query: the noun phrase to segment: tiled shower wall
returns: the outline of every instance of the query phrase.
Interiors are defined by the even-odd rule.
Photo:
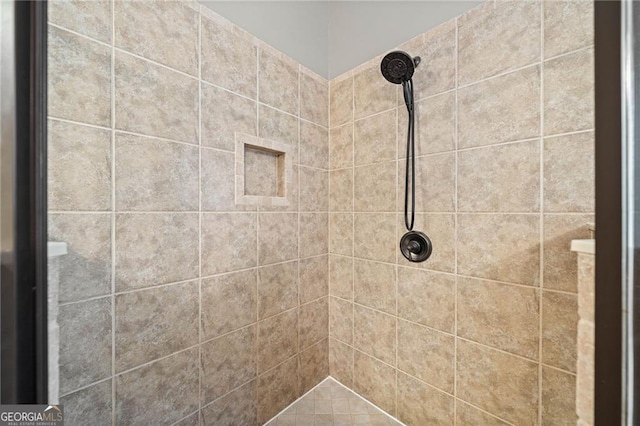
[[[53,1],[49,9],[49,177],[50,239],[69,243],[69,254],[60,261],[61,397],[69,425],[154,424],[212,424],[261,424],[328,375],[328,83],[196,3],[163,1]],[[234,200],[234,131],[286,143],[294,146],[294,180],[288,191],[289,207],[236,206]]]
[[[407,114],[399,87],[389,83],[379,74],[379,57],[330,82],[330,326],[329,363],[332,376],[408,424],[575,424],[576,337],[577,311],[575,255],[568,250],[571,238],[589,238],[587,224],[594,219],[594,179],[592,3],[587,1],[491,1],[404,44],[400,48],[423,59],[413,76],[417,102],[416,153],[416,229],[428,233],[434,244],[433,256],[422,264],[409,264],[396,248],[403,232],[404,166]]]

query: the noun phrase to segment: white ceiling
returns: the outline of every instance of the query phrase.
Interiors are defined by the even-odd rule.
[[[285,1],[201,0],[203,4],[326,78],[333,78],[421,33],[426,31],[478,5],[483,1],[440,0],[417,1],[395,0],[379,1],[305,0]]]

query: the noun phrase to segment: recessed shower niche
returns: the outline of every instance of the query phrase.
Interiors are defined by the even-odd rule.
[[[294,149],[288,144],[239,133],[235,134],[236,142],[235,150],[236,166],[235,180],[236,190],[236,204],[241,205],[284,206],[290,205],[287,199],[287,190],[291,185],[293,177],[292,158]]]

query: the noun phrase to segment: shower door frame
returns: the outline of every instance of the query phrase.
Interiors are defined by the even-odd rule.
[[[48,404],[47,313],[47,33],[47,3],[43,1],[0,1],[1,36],[0,63],[0,194],[1,198],[0,219],[0,339],[1,343],[0,372],[1,381],[0,400],[1,404]]]

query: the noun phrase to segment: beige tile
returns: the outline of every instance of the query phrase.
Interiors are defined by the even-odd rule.
[[[297,353],[298,347],[298,309],[293,309],[280,314],[263,320],[258,323],[258,357],[257,361],[259,375],[277,365]]]
[[[247,195],[275,197],[283,195],[281,186],[283,177],[279,170],[279,164],[283,160],[279,160],[276,154],[259,149],[254,149],[245,145],[243,154],[244,170],[243,169],[244,183],[243,193]]]
[[[325,169],[329,169],[329,140],[328,129],[302,120],[300,122],[300,164],[313,167]]]
[[[422,380],[448,393],[454,393],[454,376],[455,346],[454,337],[419,325],[400,320],[398,324],[398,369]]]
[[[329,215],[330,224],[329,233],[329,247],[330,253],[333,253],[350,256],[353,254],[353,213],[333,213]]]
[[[595,300],[595,254],[578,253],[578,295],[579,317],[586,322],[594,322],[595,316]]]
[[[299,298],[300,303],[306,303],[328,295],[328,255],[302,259],[301,258],[300,263]]]
[[[425,233],[431,241],[433,246],[433,250],[431,255],[425,262],[419,263],[414,263],[407,260],[397,248],[397,254],[398,264],[404,266],[409,266],[438,271],[453,273],[455,268],[455,241],[456,229],[455,218],[453,214],[415,214],[414,230],[418,230]],[[396,239],[398,243],[406,231],[404,219],[404,213],[398,216],[398,234]]]
[[[298,362],[297,357],[293,357],[275,368],[259,376],[258,383],[258,418],[259,424],[264,424],[292,402],[299,396],[298,387]]]
[[[72,210],[98,210],[104,211],[111,209],[111,133],[105,130],[54,120],[48,120],[48,209],[57,211]]]
[[[287,213],[260,213],[259,218],[258,243],[258,256],[259,264],[262,265],[281,262],[294,259],[298,257],[298,219],[297,214]]]
[[[594,410],[593,405],[595,380],[594,363],[595,341],[594,343],[595,332],[595,328],[593,324],[585,321],[581,321],[578,328],[580,345],[578,349],[579,351],[577,366],[576,395],[576,412],[581,419],[584,419],[584,423],[589,424],[593,424]]]
[[[109,380],[100,383],[67,395],[60,398],[60,404],[64,405],[66,412],[63,419],[71,424],[85,424],[89,418],[101,421],[105,424],[112,424],[112,382]]]
[[[354,305],[354,347],[391,365],[396,365],[396,318],[392,316],[357,305]]]
[[[271,140],[277,141],[291,145],[295,147],[294,164],[298,164],[298,143],[299,139],[298,130],[298,120],[296,116],[277,110],[261,104],[259,107],[259,136]]]
[[[300,245],[302,251],[301,255],[306,256],[316,256],[328,253],[329,239],[329,215],[326,213],[300,213],[299,219]]]
[[[61,29],[49,26],[48,49],[48,116],[103,126],[110,126],[111,122],[111,49],[107,46],[94,42]]]
[[[390,414],[395,416],[396,406],[395,400],[396,388],[396,372],[394,368],[362,353],[355,350],[354,357],[354,379],[353,390]]]
[[[419,36],[400,46],[400,50],[404,50],[414,56],[420,56],[422,60],[414,72],[413,79],[415,83],[414,90],[414,98],[417,100],[452,89],[455,84],[456,38],[456,21],[452,19]],[[403,104],[404,100],[399,86],[398,104]]]
[[[184,351],[116,377],[116,424],[141,425],[157,424],[164,422],[175,422],[198,409],[198,350],[195,348]]]
[[[396,86],[380,76],[380,69],[378,64],[361,71],[354,75],[354,99],[355,119],[362,118],[380,112],[388,110],[396,106]]]
[[[398,316],[402,318],[450,333],[454,331],[455,313],[455,288],[456,278],[452,275],[419,270],[412,268],[398,267]]]
[[[544,56],[547,58],[588,46],[593,44],[594,28],[593,20],[594,12],[594,3],[591,1],[568,1],[545,1],[543,5],[544,11]]]
[[[389,213],[357,213],[354,217],[354,251],[356,257],[384,262],[394,262],[396,257],[395,224],[395,214]]]
[[[112,308],[111,299],[107,297],[73,304],[59,306],[58,323],[60,328],[59,365],[60,394],[65,394],[110,376],[112,367],[111,359],[112,345],[112,319],[111,312]]]
[[[201,84],[202,132],[202,145],[234,152],[235,146],[235,132],[256,136],[257,128],[256,102],[221,89],[207,84]]]
[[[328,339],[326,338],[320,342],[300,352],[298,357],[299,363],[299,387],[300,393],[306,392],[315,386],[323,380],[329,375],[328,352],[329,348]]]
[[[576,376],[546,367],[542,367],[542,424],[573,424],[577,422],[576,407]]]
[[[348,257],[329,255],[329,294],[338,297],[349,300],[353,299],[354,263],[353,258]]]
[[[112,2],[108,1],[93,1],[89,2],[80,0],[60,0],[50,2],[48,9],[48,18],[50,22],[73,31],[107,43],[111,43],[112,11]]]
[[[330,375],[337,380],[346,386],[352,387],[353,383],[353,376],[354,366],[353,362],[354,358],[354,351],[352,347],[344,344],[334,339],[329,339],[329,361]]]
[[[176,426],[199,426],[199,413],[197,412],[195,413],[190,415],[184,418],[178,422],[173,424]]]
[[[298,67],[293,65],[293,61],[288,60],[284,60],[264,50],[259,50],[259,71],[258,76],[259,98],[260,101],[277,108],[296,115],[298,114]]]
[[[381,163],[358,167],[354,168],[354,211],[379,212],[391,212],[395,211],[396,199],[395,183],[397,179],[396,174],[396,161]]]
[[[234,390],[228,394],[206,406],[202,407],[201,414],[201,425],[206,426],[233,426],[239,424],[251,426],[257,426],[257,379],[250,382]]]
[[[354,159],[355,165],[362,165],[392,160],[396,159],[396,108],[355,122],[354,129]]]
[[[542,298],[542,361],[546,364],[572,372],[576,372],[577,346],[577,336],[578,314],[577,296],[572,294],[565,294],[543,291]]]
[[[329,85],[328,81],[314,78],[302,72],[300,74],[300,117],[325,127],[328,126],[328,115]]]
[[[536,424],[538,409],[538,364],[472,343],[458,339],[457,344],[456,371],[456,381],[457,397],[510,422],[517,424]],[[487,392],[488,388],[492,390],[489,398]]]
[[[509,214],[490,215],[460,214],[458,218],[458,231],[457,258],[459,274],[529,285],[539,285],[539,216]]]
[[[457,287],[457,335],[496,348],[532,359],[538,359],[539,345],[539,295],[537,289],[465,278],[459,277]]]
[[[115,127],[118,129],[192,143],[198,143],[198,81],[122,52],[116,52],[115,59]]]
[[[115,2],[115,14],[114,18],[115,30],[115,46],[122,49],[192,75],[198,75],[198,49],[199,13],[185,3],[177,2]]]
[[[249,195],[275,197],[282,195],[281,183],[282,177],[278,170],[279,168],[278,163],[280,162],[276,154],[259,149],[255,149],[245,146],[243,155],[244,165],[244,169],[243,173],[244,177],[244,194]]]
[[[543,288],[550,289],[577,292],[577,284],[578,270],[576,253],[570,251],[571,241],[575,239],[586,239],[591,235],[587,224],[595,221],[594,216],[590,215],[544,215],[544,239]]]
[[[337,339],[348,344],[352,344],[353,338],[353,303],[345,300],[334,297],[330,297],[329,302],[329,333],[332,338]]]
[[[456,100],[454,91],[425,99],[416,103],[415,132],[415,154],[419,156],[434,153],[451,151],[455,149],[456,137],[456,123],[455,119],[456,109]],[[397,116],[397,158],[406,158],[408,122],[406,107],[399,106]]]
[[[249,39],[218,24],[208,19],[203,16],[201,34],[201,74],[203,79],[224,88],[251,98],[255,100],[257,92],[257,49]]]
[[[328,319],[328,298],[324,297],[315,301],[300,306],[299,311],[299,349],[302,350],[328,337],[329,324]]]
[[[465,148],[493,144],[503,142],[521,140],[540,136],[540,71],[539,66],[533,66],[509,74],[488,80],[458,90],[458,147]]]
[[[202,214],[201,242],[202,252],[202,275],[210,275],[253,267],[257,266],[256,248],[257,215],[253,213],[231,213],[227,214]]]
[[[355,301],[360,304],[395,315],[396,311],[396,266],[391,264],[373,262],[364,260],[359,260],[355,263],[354,278],[354,293]]]
[[[267,211],[282,212],[298,212],[299,202],[299,184],[298,186],[299,167],[295,165],[292,168],[292,181],[285,184],[285,188],[287,205],[279,206],[281,205],[272,205],[274,206],[262,205],[260,207],[260,211],[267,212]]]
[[[201,149],[200,153],[201,159],[200,180],[202,211],[216,211],[229,212],[239,210],[255,210],[256,206],[248,206],[236,205],[235,200],[235,154],[218,150],[206,149]]]
[[[447,153],[416,158],[415,167],[415,186],[416,190],[415,203],[416,212],[455,212],[455,181],[456,177],[455,154]],[[397,211],[402,212],[404,208],[404,199],[406,172],[406,160],[398,161],[397,185]],[[459,184],[459,190],[463,189]]]
[[[62,241],[67,243],[68,254],[59,258],[59,302],[65,302],[78,301],[92,297],[109,294],[111,290],[111,269],[112,265],[111,252],[111,214],[49,214],[48,219],[48,241]]]
[[[329,93],[330,128],[336,127],[349,121],[354,119],[353,110],[353,91],[354,85],[353,78],[350,77],[338,82],[331,81],[329,85]]]
[[[198,147],[177,143],[132,135],[117,133],[115,141],[115,156],[116,160],[115,175],[115,201],[117,211],[163,211],[198,210],[199,202],[198,190],[199,154]]]
[[[594,128],[594,69],[593,49],[578,52],[545,62],[544,67],[544,89],[543,93],[544,107],[544,135],[550,135]]]
[[[117,295],[115,299],[115,353],[116,371],[121,372],[181,350],[198,343],[198,324],[199,286],[196,280],[187,283],[165,286]]]
[[[258,318],[262,319],[296,307],[298,303],[298,262],[295,261],[258,268]]]
[[[454,398],[427,385],[405,374],[399,373],[398,378],[397,400],[398,402],[398,418],[405,423],[413,425],[442,424],[454,424]]]
[[[272,197],[285,196],[286,187],[283,184],[284,174],[278,170],[283,162],[283,158],[278,154],[260,149],[255,149],[249,146],[240,147],[242,158],[238,159],[237,168],[245,167],[242,171],[244,182],[244,188],[238,188],[238,192],[242,190],[243,194],[253,196]]]
[[[516,69],[539,60],[540,56],[540,34],[541,10],[539,2],[517,2],[505,1],[496,3],[487,3],[474,9],[458,18],[458,72],[459,84],[463,85],[510,70]]]
[[[213,277],[202,280],[201,289],[201,309],[202,315],[201,319],[202,335],[203,340],[207,340],[255,322],[257,309],[257,277],[255,269]]]
[[[507,425],[509,424],[501,420],[458,400],[456,402],[456,424],[463,426],[498,426]]]
[[[353,135],[354,127],[352,122],[349,123],[337,128],[331,129],[329,135],[329,141],[330,147],[329,152],[330,164],[330,168],[333,169],[348,167],[353,167]]]
[[[329,211],[348,212],[353,211],[354,193],[354,171],[351,167],[347,169],[343,169],[330,171],[329,176]]]
[[[593,131],[577,134],[544,139],[544,210],[551,212],[593,212],[595,208],[595,144]]]
[[[256,377],[256,351],[257,345],[256,326],[252,325],[208,342],[201,344],[201,363],[202,375],[201,392],[203,405],[220,397],[242,384]]]
[[[327,171],[319,170],[300,166],[299,171],[300,199],[300,211],[328,211],[329,197],[329,176]]]
[[[463,211],[494,212],[535,212],[540,210],[540,142],[536,140],[524,142],[463,151],[458,154],[458,210]]]
[[[120,291],[185,280],[197,277],[199,256],[198,213],[133,213],[131,214],[117,214],[115,220],[115,235],[116,289]]]

